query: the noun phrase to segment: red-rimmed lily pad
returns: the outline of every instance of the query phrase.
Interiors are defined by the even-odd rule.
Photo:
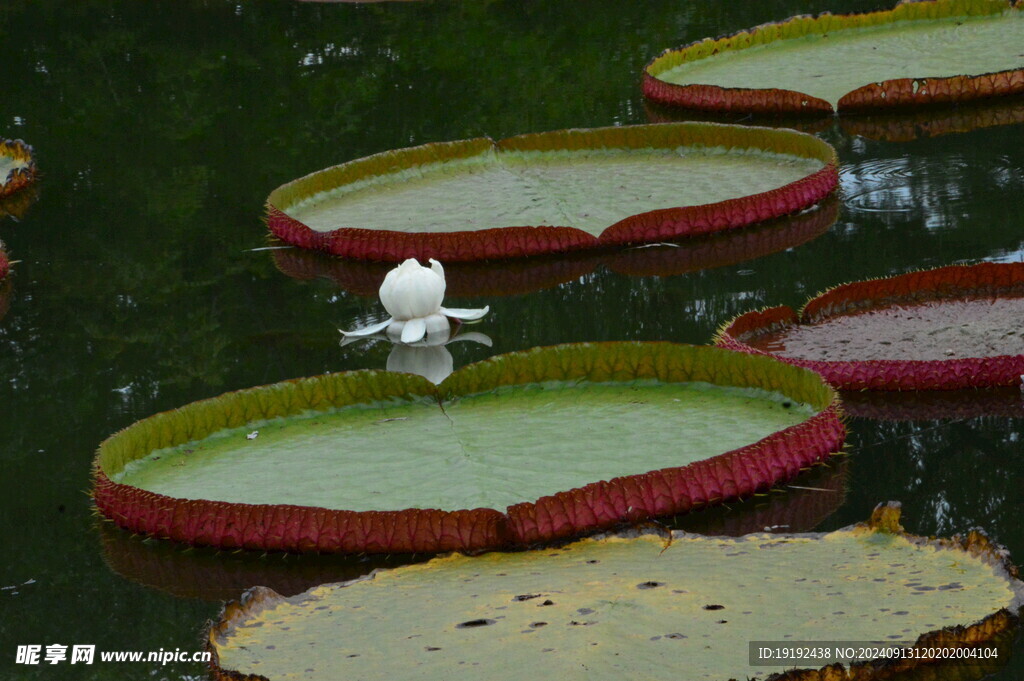
[[[32,147],[19,140],[0,139],[0,198],[10,196],[32,183],[36,176],[36,167]]]
[[[438,387],[416,375],[371,371],[340,373],[240,391],[144,419],[102,443],[96,459],[94,496],[100,512],[127,529],[195,544],[281,550],[359,552],[430,552],[527,545],[688,510],[761,491],[838,451],[845,435],[835,394],[816,374],[766,358],[712,348],[659,343],[608,343],[559,346],[503,355],[456,371]]]
[[[835,151],[825,142],[795,131],[700,123],[566,130],[524,135],[498,141],[485,138],[433,144],[386,152],[319,171],[273,190],[267,201],[268,227],[279,238],[297,246],[353,258],[395,262],[410,258],[435,258],[444,262],[519,257],[661,241],[739,228],[806,209],[827,196],[837,185]]]
[[[445,264],[447,295],[457,297],[490,297],[528,293],[576,280],[603,265],[616,272],[634,276],[667,276],[731,265],[798,246],[822,235],[834,224],[838,214],[839,200],[832,194],[813,209],[747,228],[642,247],[494,261]],[[272,251],[275,266],[285,275],[299,280],[326,279],[356,295],[376,298],[385,275],[393,268],[393,264],[339,258],[302,249],[285,248]]]
[[[1005,0],[926,0],[901,3],[891,10],[843,15],[798,16],[715,39],[710,38],[662,53],[645,67],[643,78],[644,96],[659,103],[704,111],[805,114],[884,109],[970,101],[1024,93],[1024,6]]]
[[[902,532],[897,504],[877,508],[870,522],[827,534],[751,535],[733,539],[677,534],[670,537],[634,531],[579,541],[559,549],[439,558],[423,564],[378,572],[362,580],[321,586],[289,599],[258,587],[227,607],[208,633],[213,679],[382,679],[386,678],[451,679],[467,675],[489,679],[575,679],[716,680],[766,678],[808,681],[890,679],[916,667],[946,663],[928,648],[968,648],[998,640],[1014,628],[1024,603],[1024,586],[1003,550],[978,530],[950,539],[918,537]],[[751,641],[820,641],[825,634],[840,641],[880,641],[910,650],[905,659],[886,659],[857,653],[823,669],[830,660],[750,666],[747,652]]]
[[[838,286],[809,301],[798,314],[787,305],[743,314],[727,324],[715,342],[720,346],[772,356],[819,372],[834,386],[849,390],[939,390],[1020,385],[1024,371],[1024,331],[1020,321],[1024,316],[1024,263],[983,263],[970,266],[954,266]]]

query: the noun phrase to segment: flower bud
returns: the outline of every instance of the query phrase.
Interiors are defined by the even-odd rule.
[[[439,312],[446,288],[443,268],[438,261],[431,259],[431,268],[422,267],[416,259],[410,258],[388,273],[379,290],[380,300],[387,311],[395,320],[402,321],[425,317]]]

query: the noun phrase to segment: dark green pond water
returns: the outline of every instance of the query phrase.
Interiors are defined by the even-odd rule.
[[[328,371],[385,366],[385,344],[339,347],[337,327],[348,328],[381,313],[377,301],[350,291],[363,269],[268,249],[261,207],[271,188],[310,171],[381,150],[433,141],[564,128],[647,122],[638,84],[641,66],[661,49],[800,12],[873,8],[872,2],[667,0],[488,1],[324,5],[286,2],[8,0],[0,5],[0,134],[34,144],[43,174],[37,201],[19,219],[0,221],[0,234],[17,263],[6,316],[0,322],[0,530],[5,544],[0,569],[0,678],[200,679],[201,665],[94,664],[27,667],[14,665],[17,644],[95,644],[98,650],[197,650],[205,621],[248,586],[264,582],[285,593],[362,574],[378,562],[187,551],[135,538],[96,520],[88,493],[93,450],[104,437],[145,416],[225,391]],[[1018,123],[898,142],[874,140],[835,128],[822,133],[841,153],[843,196],[837,223],[817,238],[775,243],[773,254],[703,270],[687,259],[691,249],[650,249],[648,257],[555,259],[526,267],[494,266],[494,281],[519,282],[515,294],[448,298],[449,306],[492,306],[479,330],[493,338],[493,348],[462,343],[451,348],[457,365],[506,351],[570,341],[667,340],[705,344],[723,321],[750,308],[783,303],[794,305],[831,284],[953,263],[1024,259],[1024,125]],[[679,520],[681,527],[742,531],[780,523],[797,530],[833,529],[864,519],[879,500],[902,500],[905,526],[915,533],[947,535],[981,525],[1024,563],[1023,405],[1016,390],[982,397],[980,405],[930,400],[955,416],[944,420],[888,421],[851,418],[849,456],[792,484],[833,491],[790,489],[701,518]],[[1018,642],[1008,667],[991,678],[1024,678],[1024,647]],[[1007,105],[987,120],[1024,119],[1024,103]],[[937,115],[916,121],[921,135],[937,127]],[[462,275],[450,268],[450,288]]]

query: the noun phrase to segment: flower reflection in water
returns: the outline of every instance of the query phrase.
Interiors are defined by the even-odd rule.
[[[479,343],[489,347],[493,344],[491,338],[485,334],[477,332],[458,333],[460,324],[454,329],[447,319],[442,318],[445,326],[435,326],[422,340],[412,343],[404,343],[396,339],[394,334],[390,333],[356,336],[348,335],[341,342],[342,346],[361,340],[385,340],[394,343],[386,364],[386,370],[391,371],[417,374],[426,378],[435,384],[439,384],[454,371],[454,360],[446,345],[462,341]]]

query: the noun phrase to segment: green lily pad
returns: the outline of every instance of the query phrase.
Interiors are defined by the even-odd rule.
[[[745,226],[805,209],[828,195],[836,185],[834,151],[822,141],[791,131],[696,123],[558,131],[525,135],[502,140],[472,139],[390,151],[322,170],[279,187],[268,197],[268,224],[272,232],[287,243],[355,258],[392,261],[410,257],[434,257],[445,262],[544,254],[675,238]]]
[[[816,375],[770,360],[707,348],[661,344],[614,343],[557,347],[503,356],[459,370],[437,388],[418,376],[370,371],[331,375],[233,393],[142,421],[102,444],[97,461],[97,501],[102,511],[129,527],[199,543],[338,550],[416,550],[527,543],[690,508],[762,489],[835,451],[842,440],[833,394]],[[448,537],[450,530],[429,527],[428,520],[488,528],[478,537]],[[379,527],[352,545],[370,518],[399,520],[404,529]]]
[[[717,680],[766,677],[793,666],[792,660],[772,666],[749,666],[748,646],[751,641],[819,641],[825,637],[841,641],[915,642],[920,646],[985,642],[1010,628],[1024,603],[1024,588],[997,547],[976,531],[963,540],[935,540],[901,534],[897,507],[880,507],[871,523],[823,535],[749,535],[734,539],[675,534],[669,544],[663,536],[635,532],[580,541],[560,549],[439,558],[424,564],[383,571],[353,582],[321,586],[289,599],[262,588],[254,591],[239,605],[230,605],[208,635],[216,678],[239,678],[230,674],[257,674],[266,679],[408,678],[449,679],[469,675],[490,679],[660,679]],[[855,655],[863,679],[877,678],[902,663],[877,670]],[[825,678],[808,674],[786,678]]]
[[[334,189],[293,205],[289,213],[318,232],[329,231],[345,224],[415,233],[467,231],[522,224],[554,226],[572,225],[597,237],[608,226],[634,214],[654,209],[717,202],[778,188],[821,169],[821,161],[756,152],[729,153],[723,149],[602,149],[541,152],[510,152],[499,154],[489,145],[481,153],[468,158],[425,165]]]
[[[816,410],[782,395],[751,388],[722,387],[706,383],[667,384],[651,381],[607,384],[554,382],[510,387],[459,398],[440,407],[433,399],[405,404],[356,407],[325,414],[296,416],[222,431],[203,439],[160,450],[127,465],[114,481],[174,497],[246,503],[294,504],[361,511],[437,508],[450,511],[466,508],[503,508],[601,480],[691,463],[751,444],[771,434],[807,420]],[[246,439],[251,429],[259,429],[257,440]],[[682,452],[675,444],[681,441],[688,444]]]
[[[1024,11],[1005,0],[931,0],[901,3],[893,10],[847,15],[800,16],[717,39],[706,40],[664,53],[646,66],[645,93],[655,101],[706,110],[797,111],[807,112],[888,107],[958,101],[1024,93]]]

